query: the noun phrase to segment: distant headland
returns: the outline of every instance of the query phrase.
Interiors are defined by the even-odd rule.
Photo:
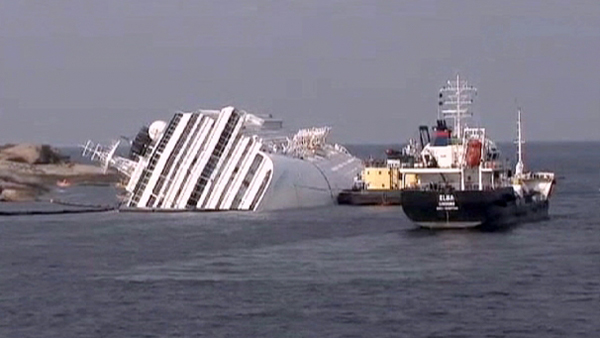
[[[118,175],[112,171],[105,172],[100,168],[96,166],[72,162],[68,156],[63,156],[58,149],[46,144],[35,144],[21,143],[0,145],[0,201],[4,202],[33,201],[43,194],[58,186],[66,186],[82,184],[110,184],[118,181]]]

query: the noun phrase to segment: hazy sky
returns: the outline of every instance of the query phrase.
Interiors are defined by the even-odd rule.
[[[105,141],[120,135],[134,135],[140,126],[156,119],[169,119],[173,111],[232,105],[253,112],[270,113],[283,119],[290,128],[327,125],[334,127],[332,137],[337,142],[397,143],[416,135],[417,125],[435,123],[438,89],[458,72],[480,89],[474,114],[496,140],[510,140],[515,136],[516,102],[523,108],[526,138],[530,140],[600,140],[600,0],[435,1],[361,0],[236,1],[66,0],[0,0],[0,142],[32,141],[74,145],[89,138]]]

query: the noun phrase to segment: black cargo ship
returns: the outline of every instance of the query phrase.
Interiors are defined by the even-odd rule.
[[[469,108],[476,89],[458,77],[440,90],[439,115],[443,115],[433,129],[432,139],[427,128],[421,127],[421,143],[420,156],[413,167],[401,169],[402,181],[406,183],[402,188],[401,205],[407,217],[421,227],[437,229],[508,225],[520,222],[541,220],[548,217],[549,199],[554,181],[554,174],[547,172],[527,173],[523,171],[520,110],[518,114],[518,162],[513,173],[506,164],[500,160],[500,153],[493,141],[486,137],[485,128],[470,128],[463,125],[463,118],[472,116]],[[445,118],[453,119],[454,124],[452,128],[447,126]]]

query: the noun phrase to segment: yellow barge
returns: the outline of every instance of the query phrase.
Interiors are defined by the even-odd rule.
[[[412,186],[416,183],[417,179],[415,175],[401,175],[400,168],[414,165],[413,157],[401,154],[392,150],[386,150],[387,160],[383,161],[375,161],[371,160],[365,161],[365,167],[355,179],[354,185],[352,189],[342,191],[337,198],[338,204],[359,205],[400,205],[401,191],[402,187]],[[406,182],[402,182],[403,178]]]

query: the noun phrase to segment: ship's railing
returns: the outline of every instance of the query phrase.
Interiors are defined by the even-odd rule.
[[[351,155],[349,151],[343,146],[336,143],[334,146],[334,149],[339,152],[349,155]]]
[[[467,140],[474,138],[481,140],[485,139],[485,128],[464,128],[463,133],[463,137],[466,141]]]
[[[452,192],[458,190],[458,188],[454,186],[445,184],[443,182],[437,183],[432,182],[427,184],[417,184],[419,183],[411,184],[407,184],[405,188],[409,189],[427,191]],[[483,185],[482,190],[486,191],[498,189],[506,186],[502,184],[496,184],[494,185]],[[464,186],[464,190],[479,190],[479,186],[476,184],[469,184]]]
[[[502,162],[498,161],[484,161],[483,163],[483,167],[487,169],[502,169],[504,168],[504,164]]]
[[[520,177],[518,178],[527,179],[536,179],[549,180],[553,180],[555,176],[554,173],[550,172],[528,172],[518,176]]]
[[[90,140],[88,140],[84,145],[79,146],[83,148],[82,156],[87,157],[89,156],[92,161],[99,162],[107,173],[108,167],[113,167],[121,173],[129,177],[134,170],[137,163],[133,161],[116,155],[116,151],[120,144],[120,141],[116,141],[111,144],[111,146],[104,146],[98,143],[95,143]]]
[[[432,182],[427,184],[421,185],[416,185],[419,190],[429,191],[433,191],[450,192],[456,190],[456,188],[450,185],[446,185],[441,183],[436,183]]]
[[[378,168],[383,168],[387,167],[387,162],[383,160],[367,159],[368,160],[363,160],[362,162],[365,167]]]
[[[330,131],[330,127],[322,127],[320,128],[311,128],[299,130],[292,138],[288,140],[288,143],[284,149],[285,153],[295,156],[301,156],[313,154],[315,150],[319,149],[326,144],[326,139]]]
[[[550,180],[554,179],[555,175],[554,173],[548,172],[533,172],[531,173],[532,177],[537,178]]]

